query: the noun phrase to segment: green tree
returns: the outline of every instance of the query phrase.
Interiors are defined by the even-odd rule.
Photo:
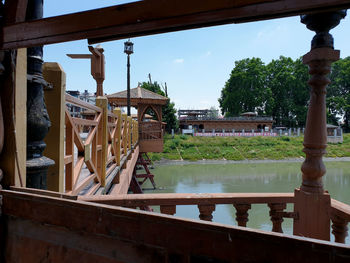
[[[224,116],[236,116],[245,111],[256,111],[260,115],[268,115],[273,117],[277,125],[290,126],[304,126],[306,121],[307,105],[309,98],[309,89],[307,85],[308,75],[307,67],[302,62],[300,58],[294,61],[290,58],[281,56],[278,60],[272,60],[266,67],[259,58],[246,59],[235,62],[235,67],[232,71],[229,78],[221,92],[221,96],[219,99],[220,107]]]
[[[211,106],[209,110],[210,110],[209,117],[209,118],[216,119],[220,116],[218,116],[218,111],[216,107],[215,106]]]
[[[162,109],[162,121],[167,123],[165,129],[169,134],[173,128],[176,132],[178,128],[178,121],[176,117],[176,113],[175,104],[170,101],[170,99],[169,99]],[[165,93],[161,88],[160,86],[156,81],[152,83],[148,82],[142,82],[141,85],[142,88],[146,89],[166,97]]]
[[[307,67],[303,65],[301,59],[294,61],[290,58],[280,56],[280,58],[276,60],[272,60],[267,66],[267,78],[266,85],[271,91],[273,98],[271,108],[271,114],[275,120],[276,124],[289,127],[296,126],[302,126],[305,124],[307,109],[307,102],[309,97],[308,93],[307,80],[308,78]]]
[[[347,132],[350,131],[350,57],[347,57],[336,62],[332,66],[332,70],[330,75],[331,83],[328,88],[327,101],[327,105],[328,113],[327,111],[328,122],[335,124],[337,124],[341,118],[344,122],[343,127]]]
[[[221,92],[221,97],[218,99],[222,113],[225,117],[236,116],[244,112],[251,111],[257,111],[260,113],[264,112],[266,107],[264,99],[266,97],[265,92],[266,94],[265,88],[266,72],[264,64],[259,57],[250,59],[249,58],[235,62],[235,67],[231,72],[229,80],[226,82],[224,87]]]

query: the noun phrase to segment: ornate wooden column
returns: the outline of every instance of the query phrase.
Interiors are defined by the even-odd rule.
[[[43,92],[43,85],[47,85],[42,75],[43,55],[43,46],[39,47],[32,47],[27,49],[27,113],[27,157],[26,170],[27,174],[26,179],[27,183],[27,187],[35,188],[46,189],[46,179],[48,167],[54,164],[54,161],[42,155],[46,145],[43,140],[47,134],[50,126],[51,126],[44,99]],[[43,0],[28,0],[27,16],[27,20],[31,20],[38,19],[43,17]]]
[[[294,234],[304,236],[326,240],[330,240],[330,217],[329,213],[330,201],[330,197],[323,187],[322,178],[326,171],[322,158],[326,151],[327,142],[326,121],[326,90],[327,86],[330,82],[328,75],[331,69],[331,64],[339,59],[340,54],[339,50],[334,50],[333,43],[333,38],[328,31],[338,25],[340,21],[346,14],[346,10],[333,12],[305,15],[301,17],[301,22],[306,24],[307,28],[316,32],[312,41],[311,50],[303,58],[303,63],[309,65],[309,73],[311,76],[308,82],[310,89],[310,98],[303,144],[306,157],[301,169],[302,173],[302,184],[300,188],[295,190],[295,203],[294,210],[300,215],[294,221]]]

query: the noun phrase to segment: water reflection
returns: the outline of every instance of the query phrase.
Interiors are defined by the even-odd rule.
[[[155,175],[157,185],[160,189],[152,191],[147,191],[146,193],[156,192],[169,193],[227,193],[250,192],[293,192],[295,188],[300,186],[301,182],[301,174],[300,169],[301,163],[275,163],[241,164],[198,164],[180,165],[158,166],[152,171]],[[350,177],[350,164],[346,162],[326,162],[327,174],[324,178],[325,190],[326,188],[334,199],[350,204],[350,193],[349,189]],[[269,210],[267,205],[252,205],[249,215],[248,227],[259,229],[268,230],[272,230],[272,224],[269,217]],[[218,205],[213,215],[213,221],[232,225],[236,225],[235,214],[235,208],[231,205]],[[196,206],[178,206],[176,214],[178,216],[197,219],[199,214]],[[283,223],[283,229],[285,233],[292,234],[292,219],[286,219]],[[287,211],[293,211],[293,205],[287,205]],[[145,185],[146,189],[151,186]],[[348,236],[347,243],[350,241]]]

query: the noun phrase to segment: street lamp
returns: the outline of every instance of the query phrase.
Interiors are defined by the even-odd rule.
[[[129,40],[125,42],[124,43],[124,53],[128,54],[127,55],[127,115],[130,116],[130,103],[131,105],[130,98],[130,54],[134,53],[133,52],[133,43]]]

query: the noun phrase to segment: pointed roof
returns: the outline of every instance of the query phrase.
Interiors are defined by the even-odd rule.
[[[131,89],[130,88],[130,92],[131,106],[137,106],[137,104],[152,104],[165,105],[168,99],[168,98],[138,86],[138,87]],[[110,104],[114,104],[116,106],[126,106],[127,104],[127,90],[126,90],[119,92],[108,95],[107,94],[108,101]]]

